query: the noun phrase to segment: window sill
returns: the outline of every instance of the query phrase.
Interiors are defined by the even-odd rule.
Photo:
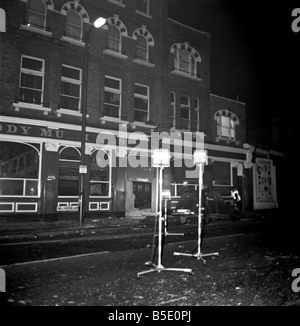
[[[215,138],[216,142],[220,142],[221,141],[225,142],[229,144],[229,143],[237,145],[239,145],[241,142],[234,139],[232,139],[224,137],[219,136]]]
[[[183,132],[191,132],[191,130],[190,129],[182,128],[177,128],[173,126],[173,127],[170,128],[170,131],[182,133]]]
[[[120,59],[125,60],[129,57],[121,53],[117,52],[107,49],[106,48],[103,52],[104,54],[115,57]]]
[[[176,70],[174,70],[171,72],[174,76],[175,75],[188,78],[193,80],[196,81],[202,81],[202,79],[188,73],[178,70],[174,69]]]
[[[156,65],[145,60],[135,58],[134,60],[133,58],[133,62],[137,64],[145,66],[150,68],[154,68],[155,66]]]
[[[57,116],[60,117],[61,117],[62,114],[67,115],[73,116],[82,117],[82,113],[80,111],[76,111],[67,109],[65,109],[62,108],[57,110]],[[89,117],[88,113],[86,116],[87,117]]]
[[[108,116],[104,116],[100,118],[101,123],[104,124],[107,122],[114,122],[120,124],[124,124],[128,125],[129,123],[128,121],[122,120],[123,119]]]
[[[123,8],[127,7],[126,6],[126,5],[118,1],[114,0],[106,0],[109,2],[119,6]]]
[[[156,129],[157,127],[158,126],[148,124],[144,122],[134,121],[132,122],[130,122],[130,124],[133,128],[134,130],[137,127],[143,127],[149,129]]]
[[[81,41],[82,40],[77,40],[70,37],[64,36],[62,36],[60,40],[66,42],[67,42],[73,45],[77,46],[82,47],[84,48],[85,46],[85,42]]]
[[[152,16],[146,13],[139,10],[136,10],[135,12],[140,15],[141,15],[150,19],[152,19]]]
[[[18,102],[20,103],[13,103],[14,110],[18,112],[20,111],[20,108],[26,109],[30,109],[39,111],[43,111],[44,116],[45,115],[48,115],[51,110],[51,108],[44,107],[41,105],[34,104],[30,103],[22,102]]]
[[[26,25],[22,24],[20,27],[20,29],[26,30],[32,32],[40,34],[46,36],[51,37],[53,33],[51,32],[49,32],[41,28],[38,28],[30,25]]]

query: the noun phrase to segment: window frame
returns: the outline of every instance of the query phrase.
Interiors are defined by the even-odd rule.
[[[75,112],[79,112],[81,111],[82,93],[82,77],[83,72],[81,68],[76,67],[65,64],[62,64],[61,77],[60,99],[60,103],[61,109],[70,111]],[[70,98],[76,98],[73,96],[71,96],[67,94],[62,94],[62,84],[63,82],[75,85],[79,85],[79,89],[78,106],[78,110],[67,108],[61,106],[61,97],[64,96]],[[79,73],[80,79],[78,80],[63,76],[63,67],[69,68],[70,69],[77,70]]]
[[[79,167],[81,160],[81,154],[80,150],[76,147],[70,146],[64,146],[60,148],[58,155],[58,192],[57,194],[58,198],[79,198]],[[78,177],[77,181],[78,185],[77,189],[78,195],[60,195],[60,182],[61,170],[61,166],[60,162],[67,162],[71,164],[74,163],[74,172],[75,170],[75,164],[79,165],[78,166],[76,177]],[[68,148],[72,148],[78,152],[79,158],[80,159],[69,159],[61,158],[61,153]],[[75,174],[72,175],[75,176]]]
[[[114,77],[109,75],[105,75],[104,78],[104,110],[103,115],[108,117],[121,118],[122,114],[122,79]],[[110,115],[105,114],[105,109],[106,105],[114,106],[112,105],[114,104],[106,103],[105,100],[105,96],[106,92],[119,95],[120,99],[119,97],[118,115],[117,117]],[[107,87],[105,83],[106,82],[106,78],[120,82],[119,83],[119,89],[115,88]]]
[[[65,37],[78,41],[82,42],[83,40],[83,21],[82,17],[78,11],[71,9],[67,12],[66,17],[66,22],[65,33]],[[68,21],[68,15],[71,13],[75,13],[80,20],[80,26],[78,25],[76,25]],[[72,27],[72,26],[76,28],[80,29],[80,36],[76,36],[70,33],[68,33],[68,26]]]
[[[92,159],[92,155],[97,155],[97,152],[100,151],[104,152],[109,158],[109,172],[108,170],[109,175],[109,179],[110,180],[106,181],[91,180],[91,178],[89,178],[89,198],[95,199],[96,198],[111,198],[112,194],[112,151],[110,150],[96,149],[92,151],[91,156],[90,163],[90,167],[89,171],[91,172],[92,171],[91,166]],[[106,196],[100,196],[90,195],[90,186],[94,184],[108,184],[109,186],[108,191],[108,195]]]
[[[170,95],[171,99],[170,97],[171,112],[172,126],[174,128],[176,128],[176,115],[177,117],[176,110],[176,94],[175,92],[171,92]]]
[[[137,4],[138,3],[141,5],[137,5],[137,7],[136,12],[140,14],[147,15],[145,16],[150,16],[150,0],[137,0]],[[146,6],[146,10],[143,10],[143,6],[145,5]]]
[[[231,161],[228,161],[214,160],[213,164],[216,163],[224,163],[229,164],[230,182],[229,184],[221,184],[215,183],[215,179],[214,172],[215,167],[213,167],[213,178],[212,183],[213,181],[213,186],[220,187],[232,187],[233,185],[233,165]]]
[[[44,7],[44,13],[39,12],[29,9],[29,5],[30,1],[28,0],[27,3],[26,11],[27,19],[28,24],[32,25],[32,27],[43,30],[46,30],[47,11],[47,8],[44,2],[45,1],[39,0],[39,1]],[[38,15],[42,17],[43,17],[43,25],[38,25],[31,22],[30,19],[31,15]],[[35,3],[38,0],[34,0]]]
[[[137,109],[135,106],[135,99],[137,98],[142,99],[147,101],[147,118],[146,122],[148,122],[150,118],[150,86],[138,83],[134,83],[134,115],[135,117],[135,112],[138,111],[146,112],[146,110]],[[136,93],[136,89],[135,91],[136,86],[142,87],[146,89],[147,91],[147,95],[143,95],[143,94]],[[145,121],[136,120],[134,117],[134,121],[139,122],[143,122]]]
[[[189,95],[181,94],[180,97],[180,127],[181,129],[185,129],[189,130],[191,126],[191,98]],[[188,119],[182,117],[182,110],[187,110],[188,112]],[[184,97],[188,99],[188,104],[183,104],[182,102],[182,98]],[[189,127],[185,128],[185,124],[188,120],[188,126]]]
[[[200,102],[199,98],[195,98],[195,105],[196,121],[196,131],[200,131]]]
[[[23,185],[22,186],[23,192],[22,190],[22,195],[18,194],[19,195],[10,195],[12,194],[6,195],[0,194],[0,198],[9,198],[7,197],[16,198],[40,198],[41,192],[41,174],[42,154],[42,150],[41,152],[42,145],[39,143],[24,143],[6,140],[2,140],[1,142],[5,142],[12,143],[12,144],[17,143],[25,146],[25,145],[33,149],[37,152],[38,164],[38,170],[37,177],[35,178],[22,177],[18,176],[14,177],[12,176],[4,177],[0,176],[0,181],[3,180],[13,181],[14,180],[18,181],[22,181]],[[27,182],[31,182],[33,181],[38,184],[37,185],[37,194],[32,196],[27,195],[26,196]],[[33,145],[39,146],[39,148],[38,148]],[[27,160],[27,154],[25,160],[23,161]]]
[[[108,26],[107,37],[107,47],[106,45],[107,50],[120,54],[122,54],[122,34],[120,30],[117,25],[113,24],[111,24]],[[117,30],[119,38],[118,39],[114,37],[110,34],[110,30],[114,30],[113,29]],[[117,48],[110,46],[110,43],[111,41],[114,46],[114,43],[118,44],[118,48]]]
[[[44,91],[45,71],[45,59],[43,59],[26,55],[21,55],[20,71],[19,82],[19,101],[20,99],[20,90],[21,88],[30,90],[39,91],[41,92],[41,98],[40,102],[42,103],[27,102],[24,100],[20,102],[27,103],[28,103],[36,105],[42,105],[44,100]],[[40,77],[42,78],[41,89],[37,89],[21,86],[22,80],[22,74],[23,74]],[[26,58],[33,60],[40,61],[42,64],[42,70],[40,71],[35,70],[27,68],[23,68],[23,59]]]
[[[191,52],[185,49],[178,48],[175,50],[174,57],[174,65],[176,70],[182,73],[184,73],[190,75],[194,77],[197,77],[197,64],[196,60]],[[186,54],[188,59],[189,60],[184,61],[185,64],[186,62],[187,68],[186,70],[182,65],[183,63],[182,57],[184,57],[180,54]]]

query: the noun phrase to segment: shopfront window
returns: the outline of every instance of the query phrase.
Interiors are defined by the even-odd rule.
[[[111,177],[110,158],[109,153],[100,150],[92,153],[90,163],[90,197],[110,197],[111,189]]]
[[[232,178],[231,163],[229,162],[220,162],[217,161],[213,162],[213,185],[216,186],[231,186],[232,184]]]
[[[79,166],[81,159],[80,152],[77,148],[71,147],[65,147],[60,150],[59,161],[59,188],[58,195],[64,197],[74,197],[78,196],[79,186]]]
[[[24,144],[12,142],[0,142],[0,196],[32,197],[35,197],[39,195],[39,175],[40,167],[39,145],[29,144]]]

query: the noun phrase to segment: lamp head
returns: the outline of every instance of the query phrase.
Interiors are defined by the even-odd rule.
[[[106,20],[106,19],[102,17],[100,17],[96,19],[93,24],[95,28],[99,28],[103,26],[104,24],[105,26]]]

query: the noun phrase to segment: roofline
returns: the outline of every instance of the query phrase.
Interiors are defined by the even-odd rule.
[[[201,31],[190,26],[184,24],[173,19],[168,17],[168,20],[173,22],[186,28],[188,28],[196,32],[206,35],[207,37],[211,37],[211,34],[210,33]]]

